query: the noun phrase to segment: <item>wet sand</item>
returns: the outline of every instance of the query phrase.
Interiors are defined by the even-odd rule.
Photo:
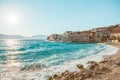
[[[111,45],[119,48],[118,52],[115,54],[111,56],[116,62],[117,59],[120,60],[120,42],[119,44],[115,43],[109,43],[106,45]]]

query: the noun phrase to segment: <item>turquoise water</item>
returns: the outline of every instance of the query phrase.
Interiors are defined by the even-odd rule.
[[[9,39],[11,40],[0,40],[0,63],[4,63],[8,61],[12,57],[12,60],[15,60],[15,62],[18,62],[24,65],[28,64],[39,63],[47,66],[58,65],[62,64],[66,62],[70,62],[69,61],[83,58],[87,56],[96,54],[105,49],[106,49],[106,47],[105,45],[97,44],[82,44],[78,43],[64,42],[51,42],[44,40],[17,40],[13,39],[15,40]]]
[[[34,77],[34,80],[47,80],[48,76],[52,76],[51,75],[64,72],[65,70],[74,71],[78,71],[78,68],[75,66],[78,64],[83,64],[85,68],[86,66],[87,68],[87,61],[98,61],[98,62],[103,59],[103,56],[107,55],[111,55],[116,53],[118,49],[118,48],[111,46],[103,44],[92,44],[94,43],[88,44],[84,44],[68,42],[52,42],[44,40],[21,40],[13,39],[10,39],[6,40],[0,40],[0,73],[1,75],[3,73],[3,77],[7,78],[4,75],[5,73],[7,76],[12,75],[18,77],[24,77],[21,75],[27,75],[26,78],[26,80],[32,80]],[[29,66],[30,65],[35,66],[31,64],[34,64],[41,65],[39,70],[35,69],[33,69],[34,71],[30,71],[29,73],[26,69],[24,72],[18,71],[25,68],[23,67],[27,65]],[[18,75],[14,74],[14,72],[16,73],[17,71]],[[32,66],[31,69],[32,70]],[[7,71],[9,72],[6,72]],[[12,79],[12,76],[11,77]]]

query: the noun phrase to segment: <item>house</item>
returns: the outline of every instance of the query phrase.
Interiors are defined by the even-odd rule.
[[[120,36],[120,29],[118,30],[114,30],[110,32],[111,37],[112,36],[116,36],[114,37]]]
[[[63,40],[63,36],[60,34],[61,35],[57,34],[53,34],[49,36],[48,37],[47,39],[51,41],[62,41]]]
[[[48,36],[48,40],[53,41],[60,41],[67,42],[65,41],[78,42],[108,42],[106,41],[111,42],[116,42],[120,41],[120,24],[116,24],[118,25],[115,25],[104,27],[92,29],[93,30],[83,31],[82,32],[80,31],[75,32],[69,31],[64,32],[66,33],[60,34],[55,34]]]
[[[97,28],[90,30],[93,32],[105,31],[107,31],[107,28],[105,27],[101,27],[103,28]]]
[[[116,43],[120,42],[120,29],[116,29],[118,30],[114,30],[110,31],[110,36],[107,41],[108,42]]]
[[[107,42],[110,43],[119,43],[119,41],[117,39],[113,40],[108,39]]]
[[[73,33],[73,37],[72,42],[92,42],[93,41],[94,33],[95,32],[88,31],[85,31],[81,32],[75,32]]]
[[[71,31],[66,31],[66,32],[62,34],[63,38],[64,43],[66,41],[71,41],[73,32]]]

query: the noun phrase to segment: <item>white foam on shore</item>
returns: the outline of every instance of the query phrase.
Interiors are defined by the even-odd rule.
[[[78,64],[83,64],[86,68],[87,66],[87,62],[90,61],[97,61],[98,62],[102,60],[103,58],[103,56],[107,55],[111,55],[115,54],[118,50],[119,48],[109,45],[101,44],[106,46],[106,49],[102,51],[101,50],[98,54],[85,57],[85,58],[80,59],[68,62],[65,63],[61,65],[49,67],[49,68],[42,69],[36,76],[38,76],[38,77],[34,79],[36,80],[47,80],[47,77],[53,75],[54,74],[58,74],[64,72],[66,70],[68,70],[72,72],[74,71],[78,71],[78,68],[75,66]]]

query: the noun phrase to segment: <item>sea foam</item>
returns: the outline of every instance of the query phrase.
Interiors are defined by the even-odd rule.
[[[30,73],[25,72],[24,74],[29,75],[31,75],[27,77],[30,78],[31,76],[31,80],[34,76],[35,80],[45,80],[50,76],[57,73],[58,74],[64,72],[65,70],[74,71],[78,71],[77,67],[75,66],[78,64],[83,64],[86,68],[87,66],[87,61],[96,61],[98,62],[103,59],[103,56],[115,54],[117,52],[118,48],[109,45],[101,44],[92,44],[94,43],[88,44],[83,44],[68,42],[50,42],[38,40],[16,40],[14,41],[0,41],[0,46],[3,48],[0,48],[1,52],[0,50],[0,63],[5,63],[4,66],[2,68],[6,67],[6,70],[9,66],[11,68],[16,67],[20,67],[20,68],[24,66],[25,65],[29,66],[30,65],[36,64],[36,65],[40,64],[43,65],[42,69],[37,71],[31,72],[33,73],[29,72]],[[7,42],[13,42],[12,44]],[[1,65],[3,65],[4,64],[0,64]],[[31,65],[30,68],[32,67]],[[21,72],[20,73],[21,75]]]
[[[65,62],[64,64],[55,66],[50,66],[52,67],[42,69],[38,75],[39,77],[36,78],[36,80],[45,80],[50,76],[55,74],[59,74],[65,71],[66,70],[70,71],[71,72],[75,71],[79,71],[77,67],[75,66],[78,64],[83,64],[86,68],[87,66],[87,62],[90,61],[94,61],[98,62],[102,60],[104,55],[105,56],[106,56],[115,54],[118,50],[119,48],[109,45],[102,44],[100,45],[104,45],[107,47],[105,49],[98,52],[98,54],[87,56],[81,59],[73,60],[74,61]],[[92,51],[91,51],[89,52],[94,52]]]

